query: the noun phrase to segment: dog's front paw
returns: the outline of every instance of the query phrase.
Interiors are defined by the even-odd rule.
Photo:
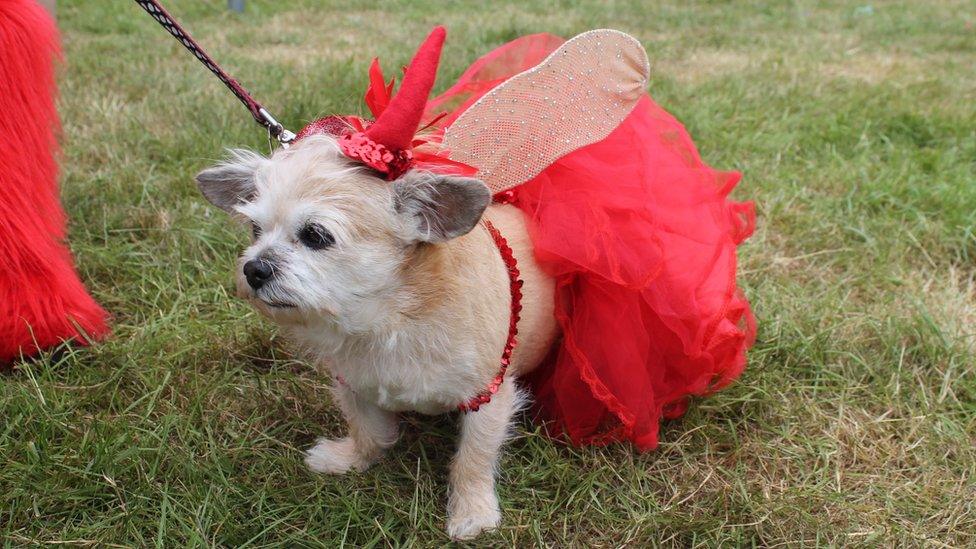
[[[493,496],[485,501],[480,501],[473,503],[459,502],[449,508],[447,524],[447,533],[453,540],[466,540],[474,538],[483,532],[496,529],[501,524],[501,515],[496,498]]]
[[[335,474],[342,474],[352,470],[362,471],[366,469],[372,464],[372,460],[363,457],[357,449],[354,441],[350,436],[339,439],[330,439],[320,438],[315,446],[307,451],[305,459],[306,464],[311,470],[322,473]]]

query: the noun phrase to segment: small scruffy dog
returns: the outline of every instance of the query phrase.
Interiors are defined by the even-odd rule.
[[[243,151],[197,176],[201,191],[212,203],[252,226],[254,239],[239,261],[238,292],[293,339],[317,368],[334,378],[333,393],[349,424],[347,437],[320,440],[305,459],[312,470],[335,474],[370,466],[398,439],[397,412],[438,414],[464,409],[457,453],[451,465],[447,531],[454,539],[470,538],[501,523],[494,481],[500,448],[523,398],[514,382],[552,355],[534,386],[541,411],[575,443],[596,444],[627,440],[643,451],[656,447],[660,419],[681,416],[690,397],[705,395],[731,382],[742,370],[756,329],[747,301],[735,285],[736,247],[753,231],[753,205],[727,199],[740,174],[713,170],[701,161],[685,128],[645,95],[649,62],[639,41],[616,30],[592,30],[564,42],[547,35],[524,36],[478,61],[447,93],[428,102],[446,31],[438,26],[418,49],[395,97],[374,60],[366,101],[376,120],[331,116],[309,123],[288,147],[266,157]],[[532,61],[540,51],[551,51],[544,61],[497,83],[515,60]],[[464,113],[432,112],[423,128],[424,113],[453,105]],[[423,133],[446,115],[442,128]],[[452,175],[477,173],[485,181]],[[517,326],[519,344],[511,351]]]
[[[196,179],[206,199],[252,227],[253,241],[240,257],[237,273],[237,293],[282,328],[321,372],[336,379],[331,389],[348,423],[348,435],[335,439],[322,438],[307,454],[305,461],[313,471],[335,474],[366,469],[398,440],[398,412],[449,413],[484,389],[497,374],[511,314],[509,274],[486,227],[478,224],[483,215],[505,236],[516,257],[524,284],[519,336],[506,377],[499,389],[477,412],[462,414],[458,450],[451,464],[447,532],[454,539],[470,538],[499,525],[501,517],[494,484],[500,449],[509,432],[510,420],[523,401],[514,379],[539,365],[558,333],[553,313],[553,283],[535,264],[522,213],[511,205],[491,205],[489,189],[479,180],[412,170],[391,183],[344,155],[334,137],[314,134],[268,158],[248,151],[235,151],[230,159],[200,173]]]

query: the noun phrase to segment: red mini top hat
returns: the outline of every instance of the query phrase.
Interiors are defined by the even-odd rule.
[[[425,168],[449,168],[454,173],[470,175],[476,171],[469,166],[451,161],[444,156],[414,150],[429,141],[415,138],[427,104],[427,100],[435,80],[446,32],[442,25],[434,28],[418,49],[405,72],[403,81],[397,94],[391,98],[393,83],[385,84],[378,60],[374,58],[370,71],[370,85],[365,97],[367,104],[376,118],[372,123],[353,116],[331,116],[319,119],[305,126],[295,138],[299,140],[309,135],[323,133],[337,136],[340,147],[346,156],[360,161],[379,172],[388,180],[394,180],[411,168],[420,165]]]

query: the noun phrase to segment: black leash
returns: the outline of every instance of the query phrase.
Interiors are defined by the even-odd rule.
[[[135,2],[147,12],[188,50],[222,82],[228,87],[250,112],[255,121],[267,129],[270,136],[276,139],[282,146],[287,147],[295,138],[295,134],[284,127],[234,79],[227,74],[197,43],[190,35],[156,0],[135,0]]]

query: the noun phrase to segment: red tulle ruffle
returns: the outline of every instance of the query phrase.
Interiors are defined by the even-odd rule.
[[[753,232],[754,205],[732,201],[727,197],[740,178],[738,173],[713,170],[702,161],[684,126],[646,96],[615,131],[602,141],[570,153],[505,197],[525,213],[537,261],[556,281],[556,316],[563,335],[545,363],[529,377],[540,418],[578,444],[601,444],[628,439],[642,451],[657,447],[660,419],[682,416],[691,397],[705,395],[727,385],[745,369],[745,352],[755,337],[755,324],[748,303],[736,286],[736,247]],[[445,128],[482,95],[511,76],[540,62],[563,40],[542,34],[523,37],[499,48],[475,62],[452,88],[428,104],[427,119],[448,110],[438,125]]]

